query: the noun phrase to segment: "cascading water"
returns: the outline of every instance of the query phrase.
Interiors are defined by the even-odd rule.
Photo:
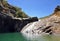
[[[46,33],[42,32],[43,27],[42,26],[46,24],[40,24],[42,23],[40,19],[39,21],[38,21],[31,23],[27,24],[22,30],[21,32],[24,36],[28,37],[33,38],[35,37],[36,39],[36,36],[46,35],[44,34]]]

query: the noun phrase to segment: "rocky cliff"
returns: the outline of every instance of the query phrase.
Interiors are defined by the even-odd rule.
[[[38,21],[37,17],[29,18],[21,9],[11,5],[7,3],[8,2],[4,0],[0,0],[0,33],[4,33],[13,32],[20,32],[22,28],[26,25],[31,22]]]
[[[42,18],[38,21],[25,26],[24,30],[23,28],[21,32],[26,34],[30,34],[31,36],[31,34],[35,35],[39,35],[43,33],[50,34],[60,34],[60,6],[57,6],[54,11],[53,14],[50,15],[50,16],[43,18]]]

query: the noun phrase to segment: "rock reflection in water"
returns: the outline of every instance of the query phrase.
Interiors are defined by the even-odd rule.
[[[27,35],[22,35],[29,41],[60,41],[60,36],[50,35],[45,35],[47,34],[38,36],[31,35],[33,36],[28,37],[28,35],[26,36]]]

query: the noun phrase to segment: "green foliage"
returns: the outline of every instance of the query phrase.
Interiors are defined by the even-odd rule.
[[[28,16],[23,12],[21,12],[17,11],[16,16],[16,17],[27,18]]]
[[[15,7],[16,9],[16,17],[27,18],[29,16],[25,14],[21,9],[22,8]]]

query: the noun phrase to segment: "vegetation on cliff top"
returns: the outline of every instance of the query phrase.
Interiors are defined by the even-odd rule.
[[[12,16],[16,17],[25,18],[30,17],[26,14],[24,14],[26,13],[22,11],[22,9],[15,6],[10,5],[7,1],[8,0],[0,0],[0,6],[2,3],[2,5],[6,10],[5,11],[11,10],[10,11]]]

